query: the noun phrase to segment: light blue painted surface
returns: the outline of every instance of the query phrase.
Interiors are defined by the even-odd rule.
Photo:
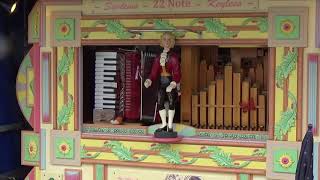
[[[50,108],[49,97],[50,99],[49,90],[49,71],[49,64],[48,59],[43,59],[42,64],[42,113],[43,113],[42,117],[49,117]]]
[[[41,150],[40,153],[41,151],[40,157],[41,155],[40,162],[41,160],[40,164],[40,168],[41,170],[45,170],[46,168],[46,129],[42,128],[41,129],[40,139],[41,143],[40,141],[41,146]]]
[[[319,150],[319,144],[320,146],[319,142],[315,143],[317,142],[314,143],[313,156],[314,154],[313,159],[313,172],[314,178],[315,180],[319,179],[318,177],[319,175],[319,171],[318,173],[319,168],[318,163],[319,165],[319,152],[318,154]]]
[[[317,62],[309,61],[308,67],[309,65],[308,80],[308,123],[314,125],[316,125],[317,111],[316,112],[317,102],[317,66]]]

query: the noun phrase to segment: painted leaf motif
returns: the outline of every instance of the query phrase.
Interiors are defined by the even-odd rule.
[[[253,152],[252,156],[265,156],[266,154],[266,149],[262,148],[258,149],[257,150]]]
[[[217,36],[221,38],[232,38],[232,37],[237,35],[237,32],[227,31],[225,24],[224,24],[218,19],[209,18],[205,18],[204,21],[204,26],[206,27],[207,31],[207,32],[211,32],[216,33]]]
[[[268,30],[268,19],[264,17],[249,17],[251,18],[246,18],[245,22],[244,20],[242,24],[244,26],[249,24],[250,23],[256,23],[259,28],[260,32],[267,32]]]
[[[85,147],[85,145],[83,145],[82,147],[81,145],[80,156],[81,158],[85,158],[94,159],[98,157],[101,153],[102,152],[97,152],[92,155],[92,154],[89,155],[88,151],[84,149]]]
[[[112,152],[117,156],[118,156],[119,159],[128,161],[132,161],[133,159],[132,155],[133,157],[133,155],[130,149],[128,149],[123,147],[121,148],[112,148]]]
[[[58,64],[57,72],[58,76],[63,76],[63,75],[68,73],[69,69],[69,61],[67,56],[64,52],[62,56],[62,57]]]
[[[70,67],[73,63],[74,61],[74,53],[75,49],[73,48],[68,48],[68,63]]]
[[[74,48],[68,48],[68,54],[67,54],[64,52],[61,59],[58,64],[57,73],[59,77],[59,80],[58,85],[61,90],[63,90],[63,86],[62,82],[61,77],[66,74],[69,74],[70,66],[73,64],[74,60]]]
[[[284,135],[288,132],[289,132],[290,129],[295,126],[296,116],[296,111],[292,109],[288,109],[287,111],[281,113],[281,117],[280,121],[276,124],[275,131],[276,140],[282,140]]]
[[[120,22],[121,21],[113,20],[107,20],[106,23],[106,30],[111,33],[115,33],[118,38],[123,39],[127,39],[132,37],[135,36],[133,33],[128,32],[125,28]]]
[[[155,29],[164,30],[175,30],[177,28],[172,24],[170,24],[170,22],[168,20],[156,19],[154,21],[154,27]],[[173,34],[177,37],[181,37],[185,36],[186,32],[176,32],[174,31]]]
[[[297,51],[290,51],[286,54],[288,55],[283,56],[283,59],[279,66],[276,69],[276,83],[279,88],[283,88],[283,85],[284,81],[296,67],[297,59]]]
[[[198,23],[199,23],[199,21],[203,20],[199,18],[196,18],[194,19],[190,22],[190,26],[192,26]]]
[[[225,153],[222,151],[218,152],[220,153],[215,153],[211,155],[211,156],[219,166],[223,166],[228,167],[233,166],[233,162],[232,164],[233,160],[231,158],[231,154],[229,153]]]
[[[168,20],[156,19],[154,21],[154,25],[155,29],[159,29],[161,30],[163,29],[168,30],[172,30],[176,29],[174,25],[170,24]]]
[[[260,32],[267,32],[268,30],[268,19],[263,17],[259,17],[261,18],[258,18],[258,23],[257,24],[259,28]]]
[[[33,95],[35,94],[34,91],[34,80],[33,78],[29,85],[30,88]]]
[[[68,97],[68,103],[62,106],[61,110],[59,111],[57,119],[58,119],[58,125],[60,125],[69,124],[70,120],[70,118],[72,115],[74,111],[74,105],[73,98],[70,94]]]
[[[160,154],[162,156],[166,159],[168,163],[175,164],[181,164],[181,157],[178,151],[170,150],[163,150],[165,151],[161,151]]]
[[[107,143],[106,146],[111,148],[112,152],[121,160],[132,161],[133,159],[133,154],[131,150],[132,149],[129,149],[125,147],[124,147],[122,143],[117,141],[111,141]]]

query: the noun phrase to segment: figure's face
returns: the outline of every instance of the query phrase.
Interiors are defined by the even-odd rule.
[[[172,45],[171,46],[172,41],[172,37],[168,34],[164,34],[162,37],[161,41],[162,41],[163,48],[166,49],[170,49]]]

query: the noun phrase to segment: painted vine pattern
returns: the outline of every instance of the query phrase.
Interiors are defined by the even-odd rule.
[[[292,92],[288,91],[288,97],[291,101],[291,106],[286,109],[288,110],[281,112],[280,119],[276,124],[275,127],[275,139],[278,140],[283,140],[284,135],[285,135],[289,132],[291,128],[295,126],[297,110],[297,100],[295,96]],[[280,65],[276,67],[276,86],[281,89],[283,90],[284,82],[289,76],[296,68],[298,54],[296,49],[291,50],[293,51],[288,51],[287,55],[283,56],[282,61]]]
[[[253,161],[246,161],[239,163],[232,159],[231,153],[226,153],[220,148],[216,146],[202,146],[199,153],[201,154],[208,153],[210,158],[220,166],[222,167],[235,168],[241,168],[245,167]],[[188,158],[183,157],[179,151],[173,149],[170,144],[164,144],[154,143],[150,145],[150,150],[158,152],[160,156],[166,160],[168,164],[183,165],[187,165],[194,164],[199,158]],[[119,160],[128,161],[132,161],[136,162],[145,160],[149,155],[145,154],[139,157],[135,155],[135,154],[131,149],[124,146],[121,142],[117,141],[105,141],[103,147],[110,148],[113,154],[118,157]],[[92,154],[85,150],[85,144],[81,148],[81,158],[85,158],[92,159],[97,158],[102,152],[97,152]],[[260,148],[262,149],[255,149],[251,156],[259,157],[258,156],[262,157],[266,155],[266,149]]]
[[[63,90],[63,87],[62,78],[64,75],[68,75],[70,70],[70,66],[73,64],[74,60],[74,48],[68,48],[68,51],[63,53],[62,57],[58,64],[57,70],[58,80],[58,85],[61,90]]]
[[[224,38],[228,39],[229,38],[233,38],[237,37],[239,32],[229,31],[227,29],[226,25],[223,23],[222,23],[220,19],[212,18],[196,18],[189,24],[192,26],[196,24],[200,25],[198,26],[203,26],[205,27],[207,32],[215,33],[219,38]]]
[[[181,38],[185,36],[186,32],[181,32],[173,31],[177,29],[174,25],[169,22],[169,20],[159,19],[146,19],[148,20],[144,20],[140,25],[140,27],[142,27],[146,24],[150,24],[155,28],[153,29],[160,30],[172,30],[174,35],[179,38]]]
[[[67,52],[64,51],[60,61],[59,60],[57,69],[58,81],[58,86],[61,91],[64,91],[63,82],[63,76],[67,75],[69,74],[71,65],[74,63],[74,48],[67,48]],[[72,95],[68,93],[68,98],[67,103],[62,106],[58,113],[57,122],[59,129],[60,129],[65,126],[67,126],[70,122],[70,117],[73,115],[74,111],[74,99]]]
[[[70,122],[70,118],[73,114],[74,110],[74,103],[72,95],[69,94],[68,96],[68,100],[67,104],[64,104],[58,114],[57,120],[58,124],[58,127],[62,128],[61,127],[61,126],[68,125]]]
[[[136,34],[129,32],[119,20],[97,20],[90,26],[92,27],[96,27],[100,25],[101,27],[101,25],[105,27],[105,31],[111,33],[115,34],[119,39],[126,39],[133,38],[137,35]],[[90,33],[88,32],[83,32],[82,35],[83,38],[87,38],[88,37]]]
[[[261,33],[262,32],[267,32],[268,30],[268,19],[265,17],[252,17],[248,18],[244,21],[243,21],[242,25],[245,26],[249,24],[250,23],[256,24],[258,27]]]
[[[240,31],[231,31],[227,30],[227,26],[218,18],[194,18],[190,23],[190,27],[195,27],[196,24],[199,27],[204,27],[206,32],[211,33],[215,33],[217,37],[224,39],[236,38]],[[140,34],[139,38],[142,38],[144,33],[137,33],[131,32],[119,21],[121,20],[112,19],[110,20],[97,20],[92,23],[89,27],[96,27],[101,26],[105,27],[105,31],[111,33],[115,34],[117,38],[121,39],[125,39],[136,38],[138,34]],[[187,32],[193,32],[199,34],[201,39],[202,30],[195,31],[195,32],[189,29],[183,29],[186,31],[174,31],[178,28],[174,24],[170,23],[170,21],[166,19],[146,19],[140,23],[139,27],[151,27],[156,30],[172,30],[176,37],[183,38]],[[251,17],[246,19],[242,22],[242,26],[245,26],[249,24],[256,24],[258,27],[260,32],[264,33],[268,31],[268,19],[265,17]],[[91,32],[82,32],[82,38],[88,38],[90,33]]]
[[[217,163],[218,166],[226,167],[231,168],[242,168],[247,166],[253,161],[246,161],[239,163],[232,159],[231,155],[232,155],[231,153],[227,153],[225,152],[220,148],[216,146],[203,146],[201,149],[200,153],[209,153],[212,160]],[[265,156],[266,152],[266,150],[264,149],[255,149],[253,153],[252,152],[252,156]]]
[[[188,160],[183,157],[182,156],[179,151],[175,150],[173,150],[169,144],[151,144],[151,148],[150,149],[154,151],[159,151],[159,155],[163,157],[168,163],[173,164],[184,165],[191,164],[195,163],[198,159],[199,158],[193,158],[189,160]]]

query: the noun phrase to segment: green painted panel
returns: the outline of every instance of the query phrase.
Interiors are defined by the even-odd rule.
[[[55,39],[58,41],[70,41],[75,40],[75,19],[69,18],[64,19],[60,18],[57,18],[55,21]]]
[[[277,40],[294,40],[292,39],[298,40],[300,36],[300,17],[298,16],[276,16],[275,19],[275,30],[276,34],[275,36]]]
[[[56,158],[61,159],[74,159],[74,152],[75,154],[74,147],[74,139],[70,137],[57,137],[55,140],[54,144],[55,146],[55,154]]]
[[[241,180],[249,180],[249,178],[250,178],[248,174],[241,174],[239,175],[240,179]]]
[[[27,161],[35,162],[39,161],[40,158],[39,153],[40,148],[39,143],[39,137],[36,135],[28,135],[26,134],[23,138],[24,145],[23,143],[24,151],[24,160]]]
[[[96,173],[95,171],[96,176],[96,180],[104,180],[104,165],[98,164],[96,166]]]
[[[273,152],[273,164],[274,162],[273,170],[274,172],[289,173],[293,173],[293,175],[296,171],[296,168],[298,160],[298,151],[295,149],[280,149],[282,150],[277,150]]]

